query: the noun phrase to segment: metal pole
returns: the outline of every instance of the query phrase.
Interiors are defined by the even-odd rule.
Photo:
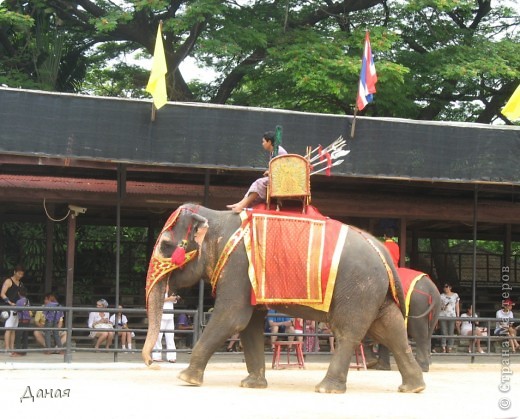
[[[74,270],[75,248],[76,217],[76,215],[73,211],[68,218],[67,246],[67,259],[66,264],[67,268],[66,277],[66,299],[65,304],[68,308],[73,306],[73,292]]]
[[[198,308],[198,320],[196,326],[194,323],[194,328],[196,328],[196,337],[195,335],[193,345],[200,335],[202,331],[202,323],[204,316],[204,294],[205,282],[201,279],[199,282]],[[203,205],[207,207],[209,200],[210,176],[209,172],[206,168],[205,175],[204,196],[203,201]]]
[[[119,309],[120,282],[120,264],[121,242],[121,200],[123,199],[126,192],[126,169],[123,164],[118,164],[117,171],[117,194],[116,217],[116,275],[115,308]],[[115,338],[115,348],[119,348],[119,342],[117,330],[118,324],[117,318],[118,314],[117,311],[114,315],[114,328],[116,329]],[[118,352],[114,351],[114,362],[117,362],[118,356]]]
[[[477,313],[476,300],[476,289],[477,267],[477,229],[478,207],[478,185],[475,185],[474,195],[473,218],[473,260],[472,273],[473,277],[472,282],[472,311],[473,317]],[[475,360],[475,357],[472,355],[471,360],[472,364]],[[475,327],[475,322],[472,322],[473,331]]]

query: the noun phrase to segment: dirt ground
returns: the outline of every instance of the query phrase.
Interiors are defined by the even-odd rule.
[[[520,416],[520,366],[517,362],[506,371],[497,357],[497,361],[479,364],[461,363],[442,363],[432,365],[430,373],[425,373],[426,388],[421,394],[405,394],[396,392],[401,380],[394,364],[392,371],[349,371],[346,394],[319,394],[314,392],[314,387],[324,376],[328,364],[323,362],[306,363],[306,370],[291,369],[273,370],[268,363],[266,373],[270,387],[259,390],[239,388],[239,383],[246,375],[245,363],[240,362],[211,362],[206,370],[204,386],[200,387],[187,386],[177,378],[179,371],[188,365],[182,360],[175,364],[164,363],[148,368],[138,362],[53,364],[33,363],[14,364],[7,361],[0,365],[2,380],[0,403],[4,416],[48,418],[64,417],[73,418],[153,418],[157,417],[266,418],[437,418],[441,417],[476,418],[511,418]],[[508,391],[498,391],[502,377],[509,385]]]

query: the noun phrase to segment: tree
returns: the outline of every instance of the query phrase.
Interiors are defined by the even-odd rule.
[[[490,0],[411,0],[389,3],[385,0],[120,0],[34,0],[30,1],[8,0],[5,7],[11,12],[34,16],[35,10],[44,15],[49,28],[64,36],[63,57],[55,88],[64,91],[72,87],[75,91],[145,98],[146,71],[134,65],[115,64],[121,55],[134,53],[148,57],[152,54],[159,21],[163,21],[164,44],[168,68],[167,85],[170,100],[258,106],[331,113],[352,113],[357,91],[364,31],[369,29],[379,79],[376,101],[363,111],[372,115],[420,119],[459,120],[488,123],[501,117],[499,112],[520,80],[520,43],[516,12],[499,0],[492,5]],[[188,57],[194,58],[203,66],[215,70],[220,76],[213,82],[188,82],[178,67]],[[73,76],[63,67],[66,62],[70,68],[89,68],[86,74]],[[27,65],[24,70],[28,80],[36,80]],[[50,54],[37,47],[39,57],[44,58]],[[71,78],[76,83],[64,83]],[[31,37],[37,36],[33,27]]]

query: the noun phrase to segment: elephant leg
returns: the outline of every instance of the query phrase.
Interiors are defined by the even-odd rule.
[[[381,344],[380,343],[378,352],[379,358],[377,364],[375,365],[375,369],[382,370],[389,370],[391,369],[390,362],[390,353],[387,347]]]
[[[151,365],[153,361],[151,357],[151,353],[154,347],[158,337],[160,328],[164,299],[166,288],[166,280],[162,280],[153,287],[150,293],[147,310],[148,322],[148,329],[145,342],[141,353],[143,361],[147,366]]]
[[[384,307],[380,317],[374,321],[369,330],[370,334],[379,342],[388,347],[393,354],[402,377],[402,383],[397,390],[403,392],[419,392],[425,389],[425,385],[421,370],[414,357],[411,349],[409,345],[403,317],[397,305],[390,303]]]
[[[187,383],[199,386],[203,384],[203,378],[205,369],[210,358],[227,339],[234,334],[242,331],[249,322],[253,310],[252,306],[244,304],[239,306],[239,302],[228,302],[226,303],[216,304],[210,320],[200,338],[193,348],[189,366],[179,374],[179,378]]]
[[[413,319],[408,319],[408,329],[415,342],[416,348],[416,359],[423,372],[429,372],[431,345],[431,336],[428,336],[428,316],[423,318]]]
[[[267,381],[265,377],[264,333],[263,335],[265,316],[265,312],[255,310],[249,323],[240,335],[243,347],[246,364],[249,375],[241,383],[241,387],[254,388],[267,388]]]
[[[359,333],[357,338],[354,338],[335,331],[335,350],[332,356],[325,378],[315,387],[315,391],[321,393],[346,393],[346,383],[349,365],[356,348],[360,343],[366,331]]]

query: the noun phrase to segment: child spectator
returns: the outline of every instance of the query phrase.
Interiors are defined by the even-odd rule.
[[[64,317],[63,311],[57,310],[44,310],[43,313],[45,317],[45,328],[57,328],[60,321],[60,319]],[[49,350],[54,347],[51,341],[51,334],[54,339],[55,346],[59,348],[63,347],[59,334],[59,330],[45,330],[44,332],[45,346],[48,350],[44,354],[51,354],[55,352]],[[56,298],[53,294],[47,294],[46,297],[47,302],[44,306],[50,308],[55,308],[60,306]],[[58,353],[62,353],[61,351]]]

